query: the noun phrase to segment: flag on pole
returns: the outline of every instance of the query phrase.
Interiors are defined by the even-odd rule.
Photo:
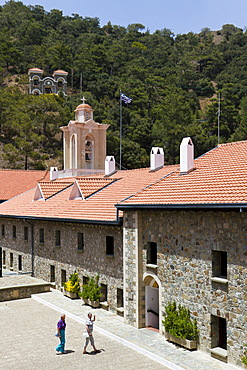
[[[122,93],[120,95],[120,99],[125,103],[131,103],[132,101],[133,100]]]

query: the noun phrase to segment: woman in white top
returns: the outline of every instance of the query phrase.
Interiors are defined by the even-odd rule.
[[[84,345],[83,354],[85,354],[87,353],[86,348],[90,340],[90,342],[94,350],[94,352],[98,352],[98,351],[95,347],[94,343],[94,339],[92,334],[93,330],[93,324],[95,320],[95,314],[92,320],[92,313],[89,312],[85,323],[86,325],[86,331],[85,336],[86,336]]]

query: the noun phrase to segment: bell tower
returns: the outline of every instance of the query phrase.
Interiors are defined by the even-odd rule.
[[[104,169],[104,166],[106,154],[106,131],[109,125],[96,123],[93,119],[93,110],[91,106],[85,103],[86,99],[83,96],[82,100],[82,104],[78,105],[75,110],[75,120],[71,120],[67,126],[60,127],[63,132],[64,167],[64,169]]]

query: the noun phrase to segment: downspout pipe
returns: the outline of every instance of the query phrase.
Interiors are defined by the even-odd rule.
[[[24,218],[24,222],[25,222],[31,226],[31,276],[34,277],[34,225],[28,221]]]

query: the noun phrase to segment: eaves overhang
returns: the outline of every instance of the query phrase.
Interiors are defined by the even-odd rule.
[[[74,223],[90,224],[99,225],[120,226],[122,226],[122,217],[117,220],[99,220],[79,219],[62,218],[50,217],[42,217],[30,216],[10,215],[6,215],[0,214],[0,218],[7,218],[24,220],[35,221],[59,222]]]
[[[138,204],[132,203],[134,204],[117,204],[115,205],[118,210],[122,210],[123,211],[133,209],[140,209],[138,210],[150,209],[155,210],[160,209],[169,210],[173,209],[180,210],[225,210],[223,211],[230,210],[247,211],[247,203],[201,203],[167,204]]]

